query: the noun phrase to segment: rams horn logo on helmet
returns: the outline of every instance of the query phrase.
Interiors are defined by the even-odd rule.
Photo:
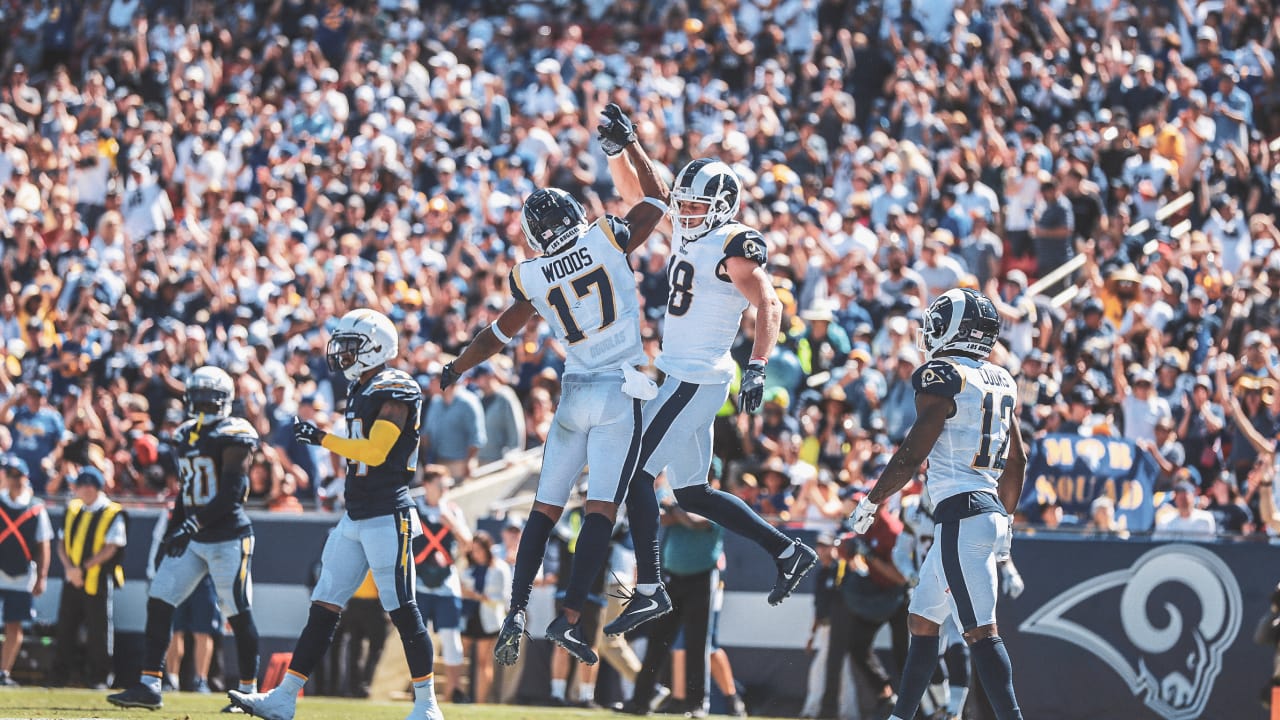
[[[1160,546],[1139,557],[1131,567],[1107,573],[1081,582],[1042,606],[1019,626],[1023,632],[1057,638],[1075,644],[1100,658],[1122,678],[1133,694],[1160,717],[1169,720],[1196,720],[1201,717],[1222,666],[1223,655],[1239,633],[1242,608],[1240,587],[1226,564],[1209,550],[1186,544]],[[1114,642],[1067,615],[1088,600],[1120,587],[1118,614],[1124,637]],[[1178,595],[1160,593],[1162,608],[1155,616],[1148,611],[1154,593],[1168,584],[1181,584],[1198,600],[1199,608],[1180,608],[1169,602]],[[1078,612],[1078,619],[1086,622],[1088,615]]]

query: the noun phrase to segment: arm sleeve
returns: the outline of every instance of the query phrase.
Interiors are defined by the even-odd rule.
[[[121,547],[127,546],[127,534],[124,517],[118,514],[113,520],[104,537],[104,543]],[[85,560],[89,559],[86,556]]]
[[[601,228],[613,246],[621,252],[625,253],[630,241],[631,232],[629,223],[624,219],[611,215],[607,215],[599,221]]]
[[[401,429],[391,422],[379,419],[375,422],[367,438],[344,438],[331,433],[324,436],[321,446],[350,460],[376,467],[381,465],[401,435]]]
[[[519,276],[519,266],[517,265],[511,270],[508,280],[508,285],[512,295],[515,300],[521,302],[530,302],[521,284]]]
[[[949,398],[953,398],[963,390],[965,381],[956,368],[951,364],[943,360],[931,360],[916,370],[913,374],[911,380],[913,388],[917,394],[922,393]]]
[[[725,243],[724,254],[726,258],[733,257],[743,257],[762,266],[767,264],[768,256],[767,245],[762,235],[754,229],[742,228],[739,232],[732,234]]]

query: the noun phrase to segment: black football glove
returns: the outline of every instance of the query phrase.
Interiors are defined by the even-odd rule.
[[[636,142],[637,138],[634,125],[630,119],[616,103],[609,103],[602,112],[602,122],[598,127],[600,144],[603,151],[609,156],[615,156],[623,152],[627,145]]]
[[[744,412],[755,413],[760,408],[763,398],[766,373],[766,362],[759,360],[751,360],[743,375],[740,386],[739,401],[739,409]]]
[[[440,384],[441,390],[446,389],[457,382],[461,378],[461,373],[455,372],[452,361],[443,367],[440,374]]]
[[[319,428],[311,422],[301,420],[297,415],[293,420],[293,428],[296,441],[305,445],[309,445],[320,446],[327,433]]]
[[[187,518],[184,523],[171,533],[164,541],[164,552],[168,557],[177,558],[184,554],[193,538],[199,530],[199,524],[195,518]]]

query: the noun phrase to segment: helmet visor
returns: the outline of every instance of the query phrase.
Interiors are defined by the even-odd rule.
[[[354,366],[357,361],[365,339],[357,335],[334,335],[328,342],[326,353],[326,360],[329,370],[336,373],[341,373]]]
[[[191,387],[185,394],[185,403],[189,414],[194,416],[200,414],[217,415],[223,411],[229,398],[224,390],[211,387]]]

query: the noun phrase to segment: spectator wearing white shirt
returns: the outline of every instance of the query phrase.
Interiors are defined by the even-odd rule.
[[[1132,374],[1132,385],[1127,381],[1118,351],[1113,361],[1116,389],[1124,416],[1124,438],[1134,441],[1155,442],[1155,428],[1158,421],[1165,418],[1172,418],[1172,412],[1168,402],[1156,393],[1154,387],[1155,377],[1152,371],[1144,367],[1135,370]]]
[[[1162,333],[1166,324],[1172,319],[1174,312],[1171,306],[1161,299],[1162,284],[1158,277],[1148,275],[1143,278],[1140,285],[1139,300],[1128,307],[1121,322],[1120,335],[1127,337],[1136,330],[1148,328]]]
[[[1163,541],[1208,540],[1214,539],[1217,529],[1215,520],[1212,514],[1197,507],[1197,489],[1191,482],[1183,481],[1176,485],[1174,491],[1174,504],[1177,511],[1158,521],[1152,540]]]
[[[1229,195],[1222,195],[1214,199],[1214,207],[1202,230],[1211,241],[1216,240],[1221,248],[1221,256],[1222,270],[1238,277],[1244,265],[1250,260],[1252,251],[1252,240],[1247,219],[1238,211],[1235,198]]]

